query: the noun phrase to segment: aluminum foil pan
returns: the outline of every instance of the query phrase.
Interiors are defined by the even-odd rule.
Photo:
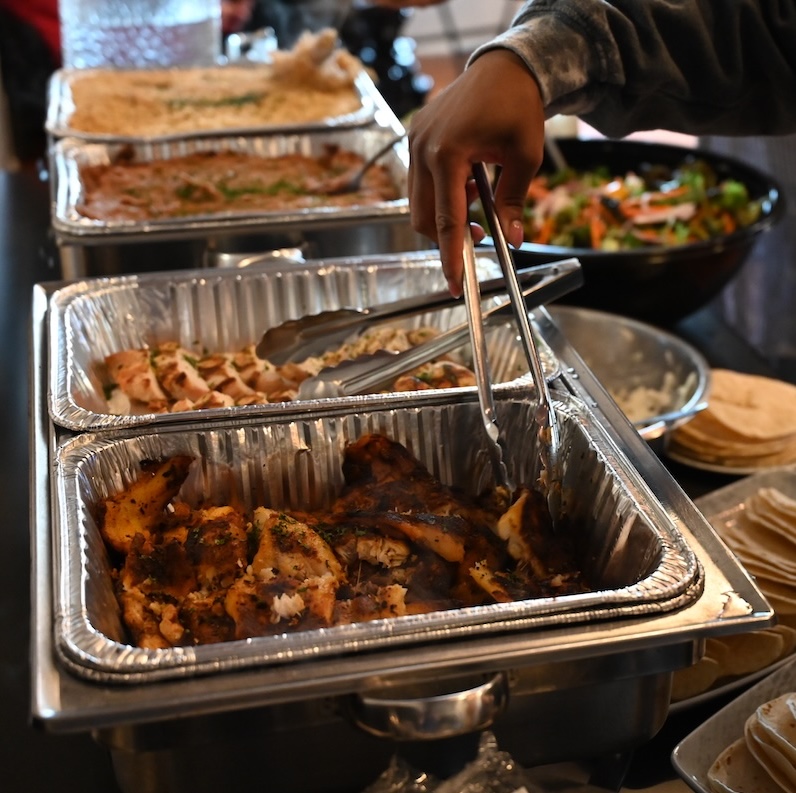
[[[341,307],[361,308],[447,289],[437,254],[429,251],[388,256],[307,262],[288,266],[276,261],[239,270],[186,271],[79,281],[59,289],[52,295],[49,334],[49,410],[54,423],[72,430],[108,430],[191,421],[277,415],[332,405],[368,409],[374,405],[439,398],[440,390],[348,397],[343,399],[277,403],[161,414],[112,415],[106,399],[107,388],[112,382],[104,363],[105,355],[123,350],[154,346],[165,341],[177,341],[191,351],[231,352],[257,342],[265,330],[286,320]],[[510,319],[505,326],[495,328],[488,334],[493,380],[508,385],[529,378],[527,362]],[[407,327],[435,326],[444,331],[467,321],[463,305],[393,323]],[[546,374],[551,378],[559,373],[559,364],[553,353],[540,337],[539,346]],[[493,256],[484,255],[478,259],[484,278],[499,277],[500,270]],[[458,355],[466,362],[469,348],[463,348]]]
[[[354,80],[354,90],[359,100],[359,108],[350,113],[319,119],[315,123],[267,124],[242,127],[224,127],[214,126],[211,116],[205,126],[194,131],[148,137],[148,142],[166,142],[182,140],[186,138],[221,135],[226,136],[260,134],[267,132],[283,132],[339,129],[363,126],[372,122],[381,102],[381,97],[371,77],[363,70]],[[56,137],[72,137],[95,142],[142,142],[141,136],[129,135],[115,135],[92,133],[71,127],[70,120],[75,109],[72,87],[76,77],[92,72],[105,72],[101,69],[86,70],[59,69],[52,75],[48,88],[48,104],[45,126],[47,132]],[[236,62],[230,66],[263,69],[264,64]],[[214,68],[225,69],[226,65],[220,65]]]
[[[196,460],[179,496],[191,503],[236,503],[248,509],[259,505],[310,510],[330,504],[343,482],[340,467],[345,444],[373,431],[401,442],[443,482],[477,493],[494,482],[484,441],[477,398],[411,408],[366,410],[271,423],[206,424],[192,429],[169,427],[152,434],[76,435],[64,441],[56,450],[54,485],[56,561],[54,639],[60,659],[78,675],[102,681],[126,683],[302,662],[332,656],[340,658],[372,650],[514,631],[540,632],[570,624],[665,614],[698,599],[703,583],[701,566],[671,518],[603,430],[575,399],[563,393],[555,404],[566,454],[563,464],[563,508],[575,533],[581,567],[595,589],[588,593],[472,607],[194,647],[144,651],[128,644],[119,618],[106,552],[95,518],[97,501],[123,488],[137,476],[142,461],[189,453]],[[506,463],[515,481],[537,482],[539,471],[534,399],[500,398],[497,405],[500,424],[510,442]]]
[[[290,154],[320,156],[326,144],[334,144],[368,158],[395,135],[391,129],[374,127],[367,129],[240,137],[192,138],[172,142],[121,144],[89,143],[69,137],[54,143],[51,155],[55,180],[52,225],[62,241],[109,244],[120,241],[147,240],[145,235],[155,233],[173,238],[196,238],[209,234],[298,229],[356,224],[387,220],[400,221],[408,216],[407,182],[408,176],[408,145],[405,139],[396,144],[379,162],[389,170],[400,198],[366,205],[342,207],[325,206],[281,212],[273,211],[226,212],[180,218],[165,218],[143,221],[101,221],[82,216],[78,210],[83,190],[80,168],[111,163],[124,151],[132,150],[135,162],[156,162],[203,151],[222,152],[232,151],[263,157],[274,157]]]

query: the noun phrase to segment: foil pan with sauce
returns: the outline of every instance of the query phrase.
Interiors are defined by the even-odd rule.
[[[390,401],[439,399],[441,390],[365,395],[336,399],[213,408],[175,413],[140,412],[132,415],[113,415],[106,397],[112,382],[104,362],[107,354],[174,341],[193,351],[232,352],[257,342],[265,330],[290,319],[344,307],[362,308],[447,289],[436,252],[422,252],[399,255],[308,262],[286,266],[279,261],[237,270],[190,271],[86,280],[64,286],[52,295],[49,347],[49,410],[54,423],[72,430],[114,430],[189,421],[277,416],[301,410],[357,405],[360,410]],[[506,385],[529,377],[527,361],[509,318],[504,326],[495,327],[488,335],[493,380]],[[466,322],[464,307],[458,305],[391,323],[412,328],[430,326],[444,331]],[[539,346],[547,377],[556,377],[559,367],[555,355],[540,337]],[[478,258],[485,278],[498,277],[501,273],[492,255]],[[469,344],[457,353],[464,363],[467,359]]]
[[[152,650],[133,647],[125,635],[115,597],[109,559],[97,522],[97,503],[128,485],[139,473],[141,462],[187,453],[195,459],[180,496],[188,502],[221,505],[234,501],[245,509],[261,506],[308,511],[329,505],[342,485],[341,463],[344,446],[367,433],[377,432],[403,444],[441,481],[475,494],[495,484],[482,435],[476,395],[441,404],[399,408],[369,407],[323,416],[306,415],[289,421],[217,423],[191,428],[169,426],[152,433],[81,434],[64,440],[57,448],[54,467],[55,541],[56,545],[54,645],[62,663],[80,677],[111,683],[133,683],[334,658],[376,650],[451,642],[458,638],[524,632],[530,653],[535,638],[562,627],[664,615],[698,599],[703,585],[701,566],[673,521],[579,401],[564,393],[555,394],[564,450],[562,502],[582,570],[590,584],[589,592],[461,608],[211,644]],[[500,420],[510,444],[507,463],[514,480],[532,484],[539,479],[534,412],[537,403],[520,389],[497,400]]]
[[[382,221],[400,222],[408,216],[407,184],[408,174],[408,145],[405,140],[400,141],[378,161],[389,173],[400,197],[367,204],[346,206],[320,205],[310,208],[276,211],[233,210],[209,214],[139,220],[97,220],[84,216],[79,210],[84,188],[80,168],[115,163],[121,155],[133,162],[154,163],[201,152],[233,152],[265,158],[295,154],[311,157],[320,156],[329,144],[368,158],[396,134],[387,127],[371,127],[363,130],[344,130],[237,137],[193,138],[164,143],[96,143],[67,138],[55,142],[51,151],[54,201],[52,223],[59,241],[92,244],[147,240],[155,232],[162,238],[180,239],[197,238],[210,233],[232,233],[324,227]]]

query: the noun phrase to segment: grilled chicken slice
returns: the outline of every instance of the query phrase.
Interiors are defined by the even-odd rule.
[[[335,619],[335,624],[347,624],[401,616],[411,613],[425,613],[425,610],[410,612],[410,608],[406,602],[407,589],[398,584],[393,584],[375,588],[373,591],[366,592],[348,599],[341,600],[336,604]]]
[[[115,550],[126,553],[130,550],[133,538],[139,534],[150,540],[155,528],[164,521],[164,511],[167,505],[177,494],[188,474],[193,458],[186,455],[178,455],[165,460],[142,463],[141,475],[122,492],[111,496],[103,501],[100,508],[100,523],[102,536]]]
[[[157,376],[152,365],[150,350],[145,349],[130,349],[111,354],[105,357],[105,362],[110,376],[123,392],[131,399],[146,403],[167,403],[168,397],[158,382]]]
[[[216,643],[233,640],[235,636],[235,622],[226,610],[227,589],[222,588],[211,592],[201,590],[189,593],[182,602],[179,611],[179,622],[184,632],[180,643],[199,645]]]
[[[199,373],[210,388],[230,396],[235,400],[251,395],[255,392],[245,381],[229,356],[222,354],[215,354],[201,358],[197,365]]]
[[[475,373],[470,369],[456,362],[442,360],[425,364],[411,372],[397,378],[393,385],[394,390],[399,391],[424,390],[439,388],[450,388],[471,386],[475,385]]]
[[[174,342],[166,342],[153,351],[152,361],[155,372],[162,387],[173,400],[187,399],[195,401],[212,391],[207,383],[200,375],[196,367],[196,358],[178,344]]]

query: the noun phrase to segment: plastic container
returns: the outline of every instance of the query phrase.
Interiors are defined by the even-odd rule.
[[[176,66],[211,64],[219,58],[221,53],[221,0],[104,0],[59,0],[63,66],[78,69],[108,66],[121,67]]]

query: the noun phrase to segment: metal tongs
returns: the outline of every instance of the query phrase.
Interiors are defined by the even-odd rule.
[[[256,355],[278,365],[320,354],[367,328],[393,320],[455,306],[460,302],[446,290],[430,294],[423,294],[367,308],[340,308],[287,320],[265,331],[256,347]],[[520,272],[519,277],[524,288],[531,287],[534,291],[529,293],[529,301],[536,301],[531,305],[539,305],[557,299],[582,285],[583,279],[580,263],[574,259],[549,264],[537,265]],[[480,283],[482,296],[498,296],[507,293],[504,278],[495,278]]]
[[[538,430],[537,437],[542,466],[540,482],[546,493],[551,518],[555,524],[560,514],[561,484],[560,435],[556,414],[550,396],[528,314],[522,295],[509,248],[498,218],[493,194],[485,163],[476,163],[473,167],[473,173],[489,229],[492,235],[498,260],[506,283],[513,311],[536,390],[538,402],[536,416]],[[465,254],[465,298],[468,294],[468,281],[475,277],[475,270]],[[489,422],[486,433],[492,437],[492,418],[485,413],[485,425]],[[502,456],[502,449],[498,446],[495,452],[500,451]],[[471,244],[464,247],[472,249]]]
[[[469,322],[454,327],[434,338],[415,347],[396,353],[384,350],[371,354],[357,357],[326,368],[301,383],[297,396],[299,400],[333,398],[368,393],[378,387],[391,384],[397,376],[458,347],[465,343],[470,335]],[[527,308],[538,306],[562,296],[583,283],[579,261],[572,259],[541,267],[543,274],[533,283],[521,292]],[[487,328],[505,322],[506,314],[512,311],[507,301],[482,311],[481,322]],[[486,281],[481,286],[496,285],[498,281]],[[383,317],[385,309],[381,309],[379,316]]]
[[[487,354],[487,348],[481,306],[481,299],[474,247],[469,225],[465,229],[465,237],[463,249],[464,268],[463,277],[463,289],[468,319],[468,325],[472,351],[472,363],[476,381],[479,403],[493,469],[497,485],[506,488],[510,494],[515,490],[515,485],[509,475],[504,456],[505,450],[498,423]]]

